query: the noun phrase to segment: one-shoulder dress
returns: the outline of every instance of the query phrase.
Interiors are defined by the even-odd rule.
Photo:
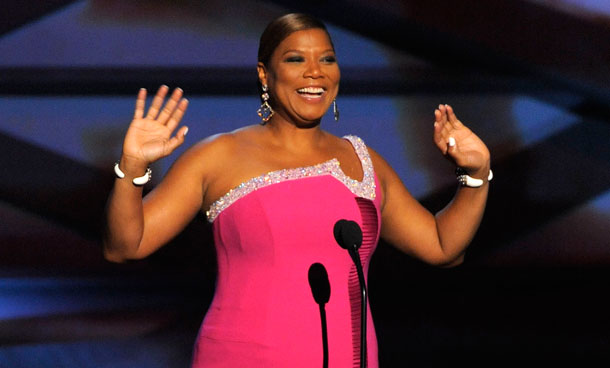
[[[195,342],[192,367],[199,368],[291,367],[322,367],[324,351],[320,308],[314,299],[308,279],[309,267],[316,262],[322,264],[327,272],[330,285],[330,297],[325,306],[327,325],[329,367],[360,367],[360,288],[355,266],[348,252],[337,244],[333,234],[334,225],[339,219],[353,220],[359,224],[363,233],[363,241],[359,251],[366,276],[370,259],[378,241],[380,226],[380,189],[366,145],[357,136],[346,136],[360,160],[364,174],[361,182],[344,175],[337,158],[312,166],[279,170],[251,179],[235,188],[215,202],[205,214],[212,224],[218,264],[218,271],[215,294]],[[369,307],[367,314],[367,367],[377,368],[377,341]]]

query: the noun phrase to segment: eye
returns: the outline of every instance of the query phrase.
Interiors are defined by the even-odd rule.
[[[322,62],[327,63],[335,63],[336,61],[336,57],[333,55],[327,55],[329,56],[325,56],[322,58]]]
[[[301,56],[290,56],[285,59],[285,62],[294,63],[303,62],[304,60],[305,59]]]

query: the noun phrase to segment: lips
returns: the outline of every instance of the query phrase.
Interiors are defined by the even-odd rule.
[[[316,98],[320,97],[324,94],[325,90],[324,88],[320,87],[306,87],[302,88],[299,88],[297,91],[299,94],[305,97],[312,98]]]

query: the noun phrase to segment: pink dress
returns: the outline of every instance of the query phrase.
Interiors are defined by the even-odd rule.
[[[380,191],[367,148],[359,137],[347,136],[360,160],[364,173],[362,181],[353,180],[343,173],[336,158],[314,166],[276,171],[252,179],[235,188],[213,204],[207,214],[208,220],[212,222],[218,263],[218,274],[215,296],[202,325],[194,348],[193,367],[228,367],[232,368],[259,367],[321,367],[323,359],[322,332],[319,305],[314,301],[308,279],[308,270],[313,263],[321,263],[327,269],[331,292],[329,301],[326,305],[329,367],[359,367],[360,347],[360,291],[356,269],[347,251],[338,245],[333,236],[334,224],[340,219],[355,220],[363,230],[363,243],[359,251],[366,275],[371,256],[377,244],[380,226]],[[369,308],[367,330],[367,362],[369,368],[377,368],[377,341]]]

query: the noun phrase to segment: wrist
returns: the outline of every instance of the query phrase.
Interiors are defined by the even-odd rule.
[[[122,155],[118,162],[120,170],[124,173],[126,177],[132,178],[141,176],[145,174],[147,169],[151,165],[147,162],[139,159],[132,158],[128,156]]]
[[[152,179],[152,170],[146,166],[142,167],[142,165],[134,162],[130,162],[122,158],[114,164],[114,172],[118,179],[122,179],[126,178],[130,179],[133,184],[137,186],[142,186],[147,183]]]
[[[474,188],[480,187],[487,182],[491,181],[493,177],[493,173],[491,169],[487,168],[486,171],[479,170],[475,172],[471,173],[468,172],[462,168],[457,167],[455,172],[457,179],[461,186],[469,187]]]
[[[470,172],[465,170],[465,173],[471,177],[477,179],[483,180],[487,180],[490,175],[491,170],[489,167],[485,167],[485,168]]]

